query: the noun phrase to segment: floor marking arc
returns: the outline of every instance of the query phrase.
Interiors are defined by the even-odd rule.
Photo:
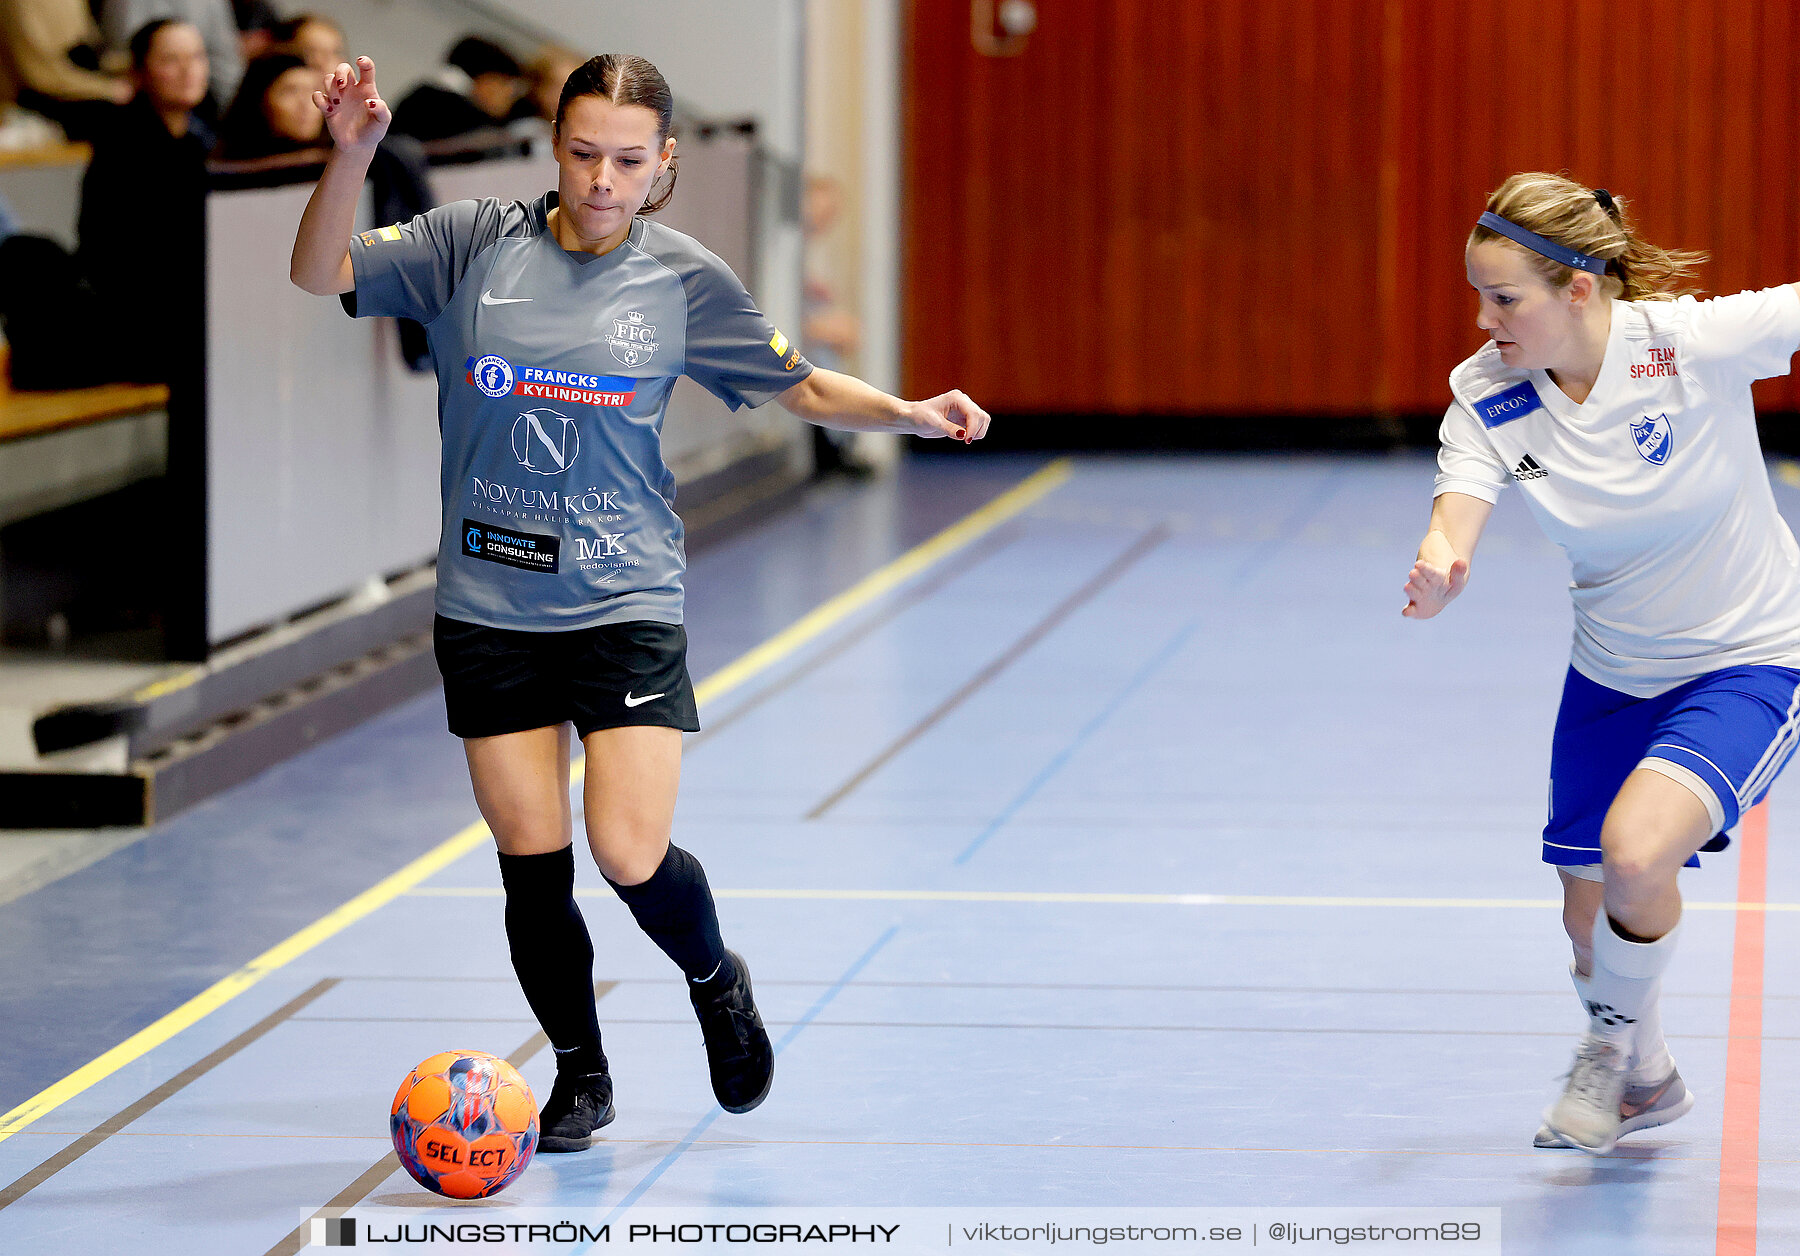
[[[0,1143],[177,1035],[294,960],[492,839],[485,823],[477,822],[252,960],[106,1052],[0,1116]],[[874,572],[695,686],[696,699],[703,704],[743,685],[860,609],[1048,496],[1072,478],[1073,464],[1065,458],[1053,461],[991,501]],[[584,765],[579,759],[571,768],[571,787],[582,779]]]

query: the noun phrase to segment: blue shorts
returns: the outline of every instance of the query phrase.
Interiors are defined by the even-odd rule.
[[[1630,772],[1641,766],[1663,773],[1690,788],[1708,808],[1715,835],[1701,850],[1723,850],[1742,813],[1763,798],[1800,739],[1800,670],[1770,665],[1734,667],[1705,675],[1653,698],[1637,698],[1599,684],[1569,669],[1553,737],[1549,820],[1543,834],[1543,861],[1559,866],[1591,865],[1601,862],[1600,835],[1605,815]]]

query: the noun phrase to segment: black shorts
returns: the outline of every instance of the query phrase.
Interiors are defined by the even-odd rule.
[[[458,738],[487,737],[572,722],[581,737],[600,729],[630,726],[665,726],[692,733],[699,730],[695,697],[686,665],[686,636],[683,626],[639,620],[570,631],[523,631],[492,628],[437,616],[434,623],[434,652],[444,680],[449,729]]]

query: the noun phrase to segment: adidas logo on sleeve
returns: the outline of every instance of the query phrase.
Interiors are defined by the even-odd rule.
[[[1512,471],[1511,476],[1515,481],[1520,482],[1548,477],[1548,473],[1528,452]]]

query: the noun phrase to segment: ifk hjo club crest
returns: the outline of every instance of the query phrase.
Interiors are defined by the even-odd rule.
[[[1652,418],[1647,416],[1630,424],[1630,431],[1640,456],[1653,465],[1661,466],[1666,463],[1672,451],[1673,439],[1672,428],[1665,413]]]

